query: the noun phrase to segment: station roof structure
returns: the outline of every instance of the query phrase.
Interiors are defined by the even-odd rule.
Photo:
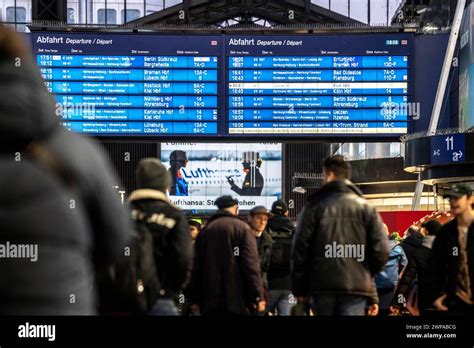
[[[259,25],[266,27],[296,23],[313,24],[342,24],[357,24],[362,22],[355,19],[333,11],[307,0],[283,0],[277,1],[263,0],[185,0],[180,3],[136,20],[129,23],[139,25],[161,24],[172,25],[182,25],[184,16],[184,23],[194,25],[202,25],[222,27],[228,27],[238,25]]]

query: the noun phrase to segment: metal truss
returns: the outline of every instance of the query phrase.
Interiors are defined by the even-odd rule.
[[[282,0],[278,1],[262,0],[184,0],[182,3],[138,19],[129,23],[139,25],[159,24],[178,25],[187,24],[226,27],[236,25],[258,25],[262,27],[269,27],[299,23],[310,24],[332,23],[337,24],[356,24],[361,22],[351,18],[331,11],[325,8],[312,3],[308,0]]]

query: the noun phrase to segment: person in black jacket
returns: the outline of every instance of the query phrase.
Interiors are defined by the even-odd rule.
[[[375,208],[369,205],[360,192],[349,180],[350,168],[341,155],[324,160],[324,175],[326,184],[315,194],[310,197],[300,216],[294,240],[292,260],[292,283],[294,294],[301,302],[312,296],[314,312],[319,315],[364,315],[367,299],[374,296],[373,278],[377,272],[381,271],[387,260],[389,250],[387,238],[380,218]]]
[[[268,227],[273,240],[272,253],[268,274],[269,302],[267,306],[267,312],[274,312],[276,309],[276,314],[280,316],[290,316],[292,307],[297,303],[292,293],[291,280],[291,249],[294,230],[294,225],[288,217],[288,208],[286,204],[283,200],[277,200],[272,205],[271,213],[274,215],[268,220]]]
[[[47,90],[22,37],[0,25],[0,89],[2,93],[0,101],[0,234],[0,315],[97,315],[97,288],[92,283],[97,270],[110,266],[124,253],[124,248],[133,236],[133,230],[127,209],[121,204],[119,195],[113,186],[120,184],[102,148],[92,140],[68,131],[60,125],[57,113],[61,106],[55,104],[54,98]],[[31,258],[13,258],[11,253],[4,253],[7,244],[9,252],[18,247],[27,246],[32,251]]]
[[[178,315],[174,300],[174,296],[186,286],[191,274],[192,258],[192,239],[189,233],[189,227],[185,215],[170,203],[165,193],[172,184],[172,180],[167,170],[159,160],[154,158],[145,158],[140,161],[137,169],[138,189],[131,193],[129,199],[132,210],[132,216],[138,218],[142,212],[146,219],[146,225],[152,234],[155,260],[159,283],[161,288],[159,292],[160,297],[151,311],[151,315]]]
[[[263,285],[266,291],[268,290],[268,272],[270,264],[271,259],[272,247],[273,241],[267,228],[268,219],[271,215],[264,206],[255,206],[250,212],[248,217],[248,221],[251,228],[256,237],[260,263]]]
[[[412,258],[413,253],[422,246],[424,237],[422,233],[420,232],[419,228],[415,226],[411,226],[407,231],[407,235],[400,244],[400,245],[403,249],[404,252],[408,259]]]
[[[255,312],[263,313],[266,304],[263,298],[264,292],[262,283],[260,265],[255,236],[247,224],[238,218],[238,201],[230,196],[224,196],[217,199],[215,203],[219,209],[210,219],[197,238],[195,244],[195,255],[193,272],[190,290],[190,301],[195,312],[199,310],[201,314],[222,316],[235,315],[249,315]]]
[[[431,307],[431,291],[432,287],[429,280],[429,261],[434,240],[442,226],[437,220],[431,220],[421,224],[426,232],[422,246],[414,250],[411,256],[400,280],[392,303],[393,307],[391,309],[393,313],[401,310],[406,307],[407,303],[416,283],[417,307],[421,314],[424,314],[427,309]]]
[[[474,280],[474,219],[472,206],[474,202],[471,188],[466,184],[452,185],[452,189],[445,194],[445,198],[449,198],[450,207],[455,219],[444,225],[439,232],[433,244],[431,262],[431,270],[433,278],[433,305],[437,310],[457,315],[474,315],[474,299],[473,295],[474,289],[472,285]]]

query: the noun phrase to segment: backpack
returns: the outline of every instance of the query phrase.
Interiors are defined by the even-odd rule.
[[[401,253],[399,252],[397,248],[402,248],[398,245],[395,245],[391,250],[386,264],[385,265],[383,270],[378,273],[375,277],[376,287],[380,289],[389,289],[394,288],[397,286],[399,278],[399,262],[401,257]]]
[[[284,232],[279,232],[271,231],[270,234],[273,240],[270,268],[274,271],[289,271],[290,269],[291,256],[292,246],[292,233]]]
[[[101,304],[100,312],[105,313],[113,313],[122,312],[136,314],[147,314],[152,308],[159,296],[160,286],[155,262],[153,237],[146,222],[148,218],[147,214],[140,210],[134,210],[135,236],[117,263],[100,273],[98,279]]]

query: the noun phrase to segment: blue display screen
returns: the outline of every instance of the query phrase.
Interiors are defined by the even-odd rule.
[[[390,136],[406,134],[408,125],[408,113],[412,95],[411,74],[412,38],[409,34],[393,35],[375,35],[327,36],[316,35],[292,36],[229,36],[225,38],[226,50],[226,95],[227,135],[260,135],[309,136],[318,134],[325,135]]]
[[[220,134],[220,107],[219,76],[222,44],[220,36],[189,36],[151,35],[34,33],[33,39],[37,62],[47,87],[55,96],[60,107],[64,125],[72,131],[99,135],[145,135],[158,134],[162,136],[191,135],[196,136],[216,136]]]

